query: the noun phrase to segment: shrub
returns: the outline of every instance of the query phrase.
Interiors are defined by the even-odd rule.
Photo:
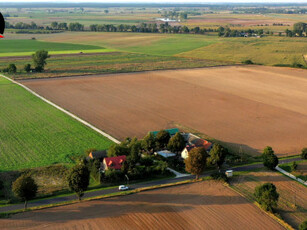
[[[294,161],[293,163],[292,161],[291,167],[291,171],[296,171],[296,170],[298,166],[298,164]]]
[[[214,172],[216,173],[213,173],[209,176],[213,177],[211,178],[218,181],[228,182],[228,177],[224,174],[226,173],[218,172]]]
[[[265,184],[258,186],[255,188],[255,192],[254,194],[258,203],[259,203],[264,210],[272,212],[273,210],[273,208],[277,207],[278,197],[279,199],[279,194],[277,193],[275,185],[271,183],[265,183]]]
[[[244,60],[246,61],[242,61],[242,64],[254,64],[252,60]]]
[[[113,183],[117,183],[123,180],[123,176],[124,176],[122,172],[117,170],[111,169],[107,170],[106,170],[104,177],[104,179],[106,182]]]
[[[303,221],[305,222],[302,222],[299,226],[299,230],[307,230],[307,220]]]
[[[28,74],[31,70],[31,64],[27,64],[24,66],[24,69]]]
[[[303,148],[301,154],[301,158],[303,159],[307,159],[307,148]]]
[[[17,72],[17,68],[15,64],[9,64],[9,65],[7,69],[8,72],[11,73],[16,73]]]

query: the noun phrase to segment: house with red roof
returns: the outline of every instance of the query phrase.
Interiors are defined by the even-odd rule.
[[[126,160],[126,156],[124,155],[121,156],[111,157],[104,158],[103,162],[102,163],[104,172],[105,171],[111,169],[120,170],[123,164]]]

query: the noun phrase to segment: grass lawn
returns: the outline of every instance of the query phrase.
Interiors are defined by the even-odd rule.
[[[30,55],[36,51],[38,50],[42,50],[43,49],[48,51],[52,54],[58,54],[76,52],[87,51],[94,50],[94,52],[101,52],[103,51],[103,47],[88,45],[83,45],[66,43],[50,42],[46,42],[34,40],[27,40],[23,39],[17,40],[7,40],[3,39],[1,40],[0,41],[0,56],[19,56]]]
[[[93,131],[70,117],[31,94],[21,87],[12,83],[4,78],[0,77],[0,145],[0,171],[7,171],[44,166],[59,163],[69,163],[73,162],[72,157],[84,154],[85,150],[89,148],[104,149],[108,148],[112,143],[110,140]]]

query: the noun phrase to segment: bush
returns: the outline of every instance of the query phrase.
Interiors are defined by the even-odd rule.
[[[303,159],[307,159],[307,148],[303,148],[301,154],[301,158]]]
[[[294,161],[293,163],[292,161],[291,167],[291,171],[296,171],[296,170],[298,166],[298,164]]]
[[[150,166],[152,166],[154,162],[152,158],[150,157],[144,157],[140,159],[140,164],[147,167]]]
[[[213,173],[209,176],[213,177],[211,178],[218,181],[228,182],[228,177],[224,174],[226,173],[218,172],[214,172],[216,173]]]
[[[111,169],[105,171],[104,180],[107,182],[112,183],[116,183],[121,182],[124,178],[124,176],[122,172],[117,170]]]
[[[252,60],[244,60],[246,61],[242,61],[242,64],[254,64]]]
[[[299,230],[307,230],[307,220],[303,221],[305,222],[302,222],[299,226]]]
[[[9,65],[7,69],[8,72],[11,73],[16,73],[17,72],[17,68],[15,64],[9,64]]]
[[[278,201],[279,195],[276,190],[276,186],[274,184],[270,183],[265,183],[265,184],[258,186],[255,188],[255,192],[254,194],[258,203],[259,203],[264,210],[272,212],[273,210],[273,208],[277,207],[277,203]]]
[[[27,64],[24,66],[24,69],[28,74],[31,70],[31,64]]]

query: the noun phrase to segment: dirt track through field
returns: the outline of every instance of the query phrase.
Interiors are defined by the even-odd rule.
[[[203,182],[149,191],[123,197],[112,198],[59,207],[15,215],[11,219],[0,220],[0,225],[6,229],[89,229],[95,230],[102,229],[226,229],[268,229],[272,230],[279,229],[284,229],[277,222],[248,201],[220,183],[211,181]]]
[[[21,82],[48,99],[82,118],[115,137],[122,139],[128,136],[142,137],[149,131],[172,127],[177,124],[192,128],[222,141],[237,150],[241,149],[250,153],[258,152],[268,145],[272,146],[279,155],[297,154],[307,144],[307,71],[298,69],[254,66],[233,66],[212,68],[181,70],[160,71],[87,77],[79,77],[60,79],[30,80]]]

